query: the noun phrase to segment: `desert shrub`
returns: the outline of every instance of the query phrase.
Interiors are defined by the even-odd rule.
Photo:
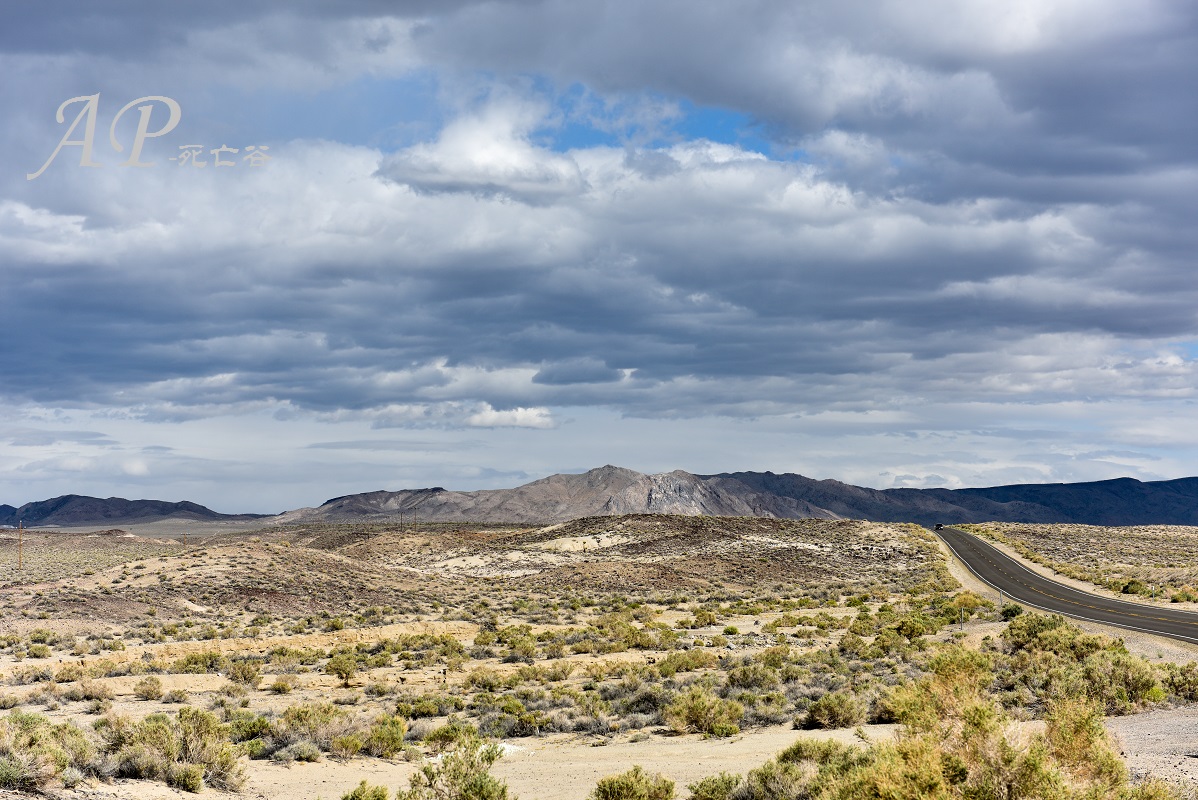
[[[154,676],[146,676],[139,681],[134,687],[134,694],[141,699],[149,701],[157,700],[163,696],[163,689],[161,680]]]
[[[351,757],[360,753],[364,745],[363,737],[356,733],[348,733],[332,737],[329,750],[332,755],[343,758]]]
[[[735,786],[726,797],[730,800],[779,800],[783,798],[810,798],[816,796],[806,790],[810,771],[800,766],[771,759],[747,774],[744,780]]]
[[[590,800],[673,800],[675,796],[675,783],[661,774],[649,775],[637,764],[632,769],[619,775],[611,776],[600,779],[590,796]]]
[[[1087,697],[1100,702],[1108,715],[1126,714],[1149,703],[1161,701],[1166,695],[1154,668],[1142,658],[1129,654],[1121,643],[1103,636],[1087,634],[1061,617],[1029,613],[1013,619],[1001,636],[1010,658],[1000,664],[999,677],[1001,683],[1032,695],[1042,704],[1064,697]]]
[[[726,682],[729,687],[749,689],[767,689],[778,685],[779,680],[778,673],[773,669],[761,664],[749,664],[731,669],[727,675]]]
[[[696,649],[681,651],[675,651],[670,653],[656,665],[657,672],[664,678],[670,678],[679,672],[684,672],[713,667],[717,664],[718,660],[717,656],[704,650]]]
[[[73,766],[70,766],[63,770],[59,777],[65,789],[73,789],[80,785],[86,779],[86,775],[79,769]]]
[[[757,657],[760,662],[771,669],[778,670],[782,669],[789,659],[791,654],[790,646],[782,644],[768,648],[761,652]]]
[[[328,701],[319,703],[295,705],[288,708],[284,711],[276,727],[279,735],[285,744],[305,740],[326,746],[334,732],[333,725],[347,714]]]
[[[1145,704],[1164,700],[1166,695],[1152,666],[1143,659],[1124,652],[1102,650],[1087,657],[1079,666],[1081,689],[1084,695],[1101,703],[1107,715],[1122,715],[1131,713]],[[1071,696],[1071,681],[1067,679],[1061,682],[1056,694],[1063,697]]]
[[[446,749],[453,745],[460,739],[478,738],[477,728],[469,723],[454,720],[442,726],[431,731],[423,737],[422,741],[438,752]]]
[[[407,721],[401,717],[384,714],[375,719],[367,731],[364,746],[367,752],[376,757],[389,758],[404,750],[404,739],[407,732]]]
[[[825,694],[809,706],[804,721],[805,727],[829,729],[849,727],[861,723],[864,718],[864,707],[851,693],[841,691]]]
[[[256,689],[261,677],[260,666],[258,662],[250,659],[233,661],[225,673],[229,680],[237,684],[244,685]]]
[[[187,702],[189,696],[185,689],[178,688],[169,691],[164,694],[161,699],[163,703],[181,704]]]
[[[620,703],[620,710],[626,714],[657,714],[666,708],[674,699],[673,693],[658,684],[647,684],[638,688],[623,699]]]
[[[388,800],[389,796],[388,790],[382,786],[369,786],[364,779],[356,788],[341,796],[341,800]]]
[[[447,695],[426,694],[419,696],[406,695],[397,700],[395,713],[409,719],[415,719],[442,716],[465,709],[465,703],[461,698]]]
[[[358,666],[357,660],[354,656],[347,654],[339,654],[329,659],[324,668],[325,673],[336,677],[341,680],[344,687],[348,687],[351,680],[357,672]]]
[[[92,740],[79,728],[71,723],[53,723],[44,716],[16,711],[0,720],[0,787],[28,791],[43,786],[69,767],[84,773],[94,773],[98,768],[98,752]]]
[[[113,696],[112,690],[105,685],[88,680],[84,680],[65,691],[62,696],[67,700],[74,702],[85,700],[111,700]]]
[[[687,788],[690,793],[688,800],[729,800],[734,789],[742,782],[739,775],[721,772],[717,775],[708,776],[693,784],[689,784]]]
[[[26,655],[32,658],[48,658],[53,654],[49,646],[45,644],[33,644],[28,649]]]
[[[481,667],[473,670],[467,675],[464,682],[466,687],[483,691],[494,692],[504,687],[505,681],[501,675],[493,670]]]
[[[269,685],[268,690],[276,694],[289,694],[293,689],[295,681],[290,675],[284,675],[279,677]]]
[[[1170,601],[1175,603],[1182,602],[1194,602],[1198,601],[1198,594],[1192,586],[1186,586],[1173,590],[1169,597]]]
[[[744,714],[743,705],[734,701],[721,699],[702,686],[693,685],[685,692],[679,694],[673,702],[663,710],[663,717],[674,730],[681,733],[688,732],[698,732],[720,737],[734,735],[740,731],[738,725]]]
[[[1097,702],[1079,698],[1066,698],[1054,703],[1047,714],[1046,739],[1051,753],[1057,761],[1069,767],[1077,776],[1107,784],[1118,784],[1126,779],[1126,771],[1122,763],[1108,745],[1107,735],[1103,725],[1102,708]]]
[[[408,790],[396,790],[396,800],[445,800],[459,797],[463,800],[507,800],[509,796],[507,785],[489,773],[491,767],[502,755],[500,748],[492,743],[486,743],[476,736],[465,735],[456,739],[452,748],[442,756],[439,762],[425,764],[411,777]]]
[[[1198,701],[1198,664],[1190,662],[1184,665],[1169,663],[1164,664],[1164,684],[1169,692],[1185,702],[1190,703]]]
[[[66,683],[80,680],[83,676],[83,668],[78,664],[68,663],[60,666],[54,674],[54,680],[59,683]]]
[[[291,744],[274,752],[271,756],[272,760],[284,763],[296,761],[311,763],[318,762],[321,757],[321,748],[313,742],[302,740]]]
[[[266,717],[247,710],[238,710],[229,714],[226,723],[230,740],[235,743],[243,742],[272,735],[273,727],[271,721]]]
[[[196,674],[218,673],[226,670],[230,663],[221,653],[214,651],[204,651],[189,654],[178,660],[172,665],[170,671],[175,673]]]
[[[1004,621],[1010,621],[1024,613],[1024,608],[1016,604],[1011,603],[1003,605],[1001,612],[1001,616]]]
[[[49,777],[39,770],[35,760],[29,757],[23,757],[12,754],[7,754],[0,758],[0,789],[8,789],[23,792],[33,792],[42,784],[48,781]]]
[[[49,666],[41,665],[36,666],[26,667],[15,670],[12,675],[11,681],[16,685],[26,685],[39,682],[49,682],[53,680],[53,671]]]
[[[198,792],[206,785],[235,792],[244,783],[244,771],[238,762],[238,755],[227,737],[228,730],[212,713],[185,706],[174,719],[164,714],[152,714],[136,724],[123,717],[107,717],[97,723],[97,728],[115,762],[118,775],[156,780],[187,791]]]

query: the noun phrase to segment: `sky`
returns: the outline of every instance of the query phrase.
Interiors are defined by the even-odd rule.
[[[1198,475],[1198,6],[1187,0],[884,0],[707,2],[703,0],[362,0],[164,4],[155,0],[13,2],[0,30],[0,502],[15,505],[69,493],[200,502],[219,511],[273,513],[364,490],[430,487],[484,490],[611,463],[645,472],[773,470],[876,487],[958,487],[1132,477],[1153,480]]]

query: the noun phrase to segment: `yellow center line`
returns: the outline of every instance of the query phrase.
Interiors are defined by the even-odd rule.
[[[1110,615],[1165,622],[1186,626],[1197,626],[1198,622],[1178,618],[1147,615],[1120,608],[1096,606],[1085,603],[1057,594],[1049,593],[1038,587],[1026,582],[1022,575],[1014,574],[1000,562],[994,560],[990,546],[969,540],[965,540],[969,546],[961,548],[971,553],[972,556],[988,565],[991,569],[1010,583],[1020,586],[1031,592],[1064,604],[1103,612]],[[1053,583],[1048,579],[1044,578],[1046,582]]]

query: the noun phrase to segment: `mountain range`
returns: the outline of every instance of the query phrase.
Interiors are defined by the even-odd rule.
[[[27,503],[19,507],[0,503],[0,525],[15,526],[22,521],[25,527],[48,526],[81,526],[97,524],[125,524],[155,522],[170,519],[201,521],[247,521],[268,516],[251,514],[237,515],[221,514],[192,502],[170,502],[151,500],[130,500],[112,497],[105,499],[71,494],[43,501]]]
[[[635,513],[904,521],[924,524],[993,521],[1111,525],[1156,524],[1198,525],[1198,478],[1145,482],[1129,478],[1080,483],[1028,484],[962,489],[869,489],[831,480],[817,480],[791,473],[741,472],[700,475],[679,471],[651,475],[609,465],[580,474],[558,474],[510,489],[461,492],[439,487],[396,491],[378,491],[335,497],[316,507],[299,509],[272,516],[219,514],[195,503],[93,498],[71,495],[19,507],[0,505],[0,524],[53,525],[119,524],[177,519],[204,521],[261,521],[262,525],[315,522],[406,521],[553,523],[582,517]]]

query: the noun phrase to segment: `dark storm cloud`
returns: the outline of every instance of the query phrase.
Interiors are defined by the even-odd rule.
[[[579,358],[551,364],[540,369],[532,379],[533,383],[548,385],[566,385],[584,383],[605,383],[619,380],[622,376],[621,372],[611,368],[598,359],[588,358]]]

